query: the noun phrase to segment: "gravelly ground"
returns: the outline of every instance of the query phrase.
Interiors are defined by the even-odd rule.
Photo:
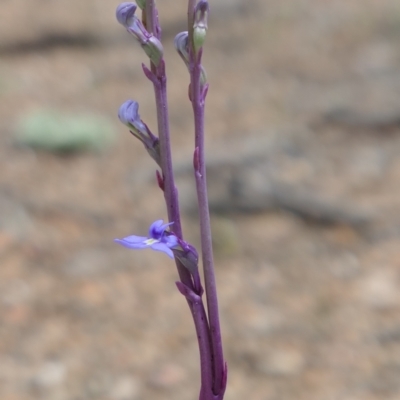
[[[400,398],[400,162],[400,8],[397,0],[221,1],[213,1],[205,64],[210,82],[207,122],[213,225],[224,342],[230,372],[226,399],[271,400],[396,400]],[[10,0],[1,3],[0,50],[0,259],[0,398],[7,400],[47,399],[56,400],[86,400],[195,399],[199,388],[197,348],[188,309],[175,287],[176,271],[163,254],[127,251],[113,244],[112,238],[146,231],[148,223],[165,215],[162,199],[153,179],[154,167],[139,144],[117,122],[116,111],[122,101],[132,96],[140,101],[142,118],[155,127],[152,90],[141,74],[142,53],[113,20],[117,2]],[[116,123],[117,143],[104,153],[63,156],[31,151],[13,145],[14,123],[23,112],[50,106],[71,112],[86,111],[102,113]],[[184,67],[170,45],[174,34],[184,28],[184,1],[159,1],[166,42],[174,149],[187,238],[199,244],[189,169],[192,141],[190,112]]]

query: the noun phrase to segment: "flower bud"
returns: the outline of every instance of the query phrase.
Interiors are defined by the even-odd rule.
[[[188,38],[188,31],[184,31],[177,34],[174,39],[174,44],[175,48],[180,56],[187,66],[189,65],[189,61]]]
[[[139,109],[139,105],[136,101],[130,100],[125,101],[120,107],[118,112],[118,116],[120,120],[123,124],[128,126],[132,130],[136,131],[138,136],[140,136],[140,131],[143,135],[146,130],[144,125],[140,118],[138,111]]]
[[[147,55],[153,63],[154,65],[158,66],[163,56],[163,48],[161,42],[152,34],[147,31],[140,19],[134,16],[131,21],[131,25],[127,28],[128,32],[134,35],[141,45]]]
[[[138,112],[139,106],[137,102],[132,100],[128,100],[124,103],[123,103],[119,109],[118,116],[121,122],[129,128],[131,133],[143,143],[146,149],[149,154],[156,162],[159,166],[161,163],[160,151],[159,144],[159,139],[154,135],[152,133],[145,123],[142,121]]]
[[[138,7],[142,10],[144,10],[146,4],[146,0],[136,0]]]
[[[129,2],[125,2],[120,4],[117,8],[116,13],[116,17],[119,23],[125,27],[126,28],[127,28],[132,24],[135,12],[137,7],[135,3]]]
[[[174,44],[175,48],[189,70],[190,59],[189,61],[189,39],[188,32],[184,31],[177,34],[174,39]],[[200,78],[202,87],[207,81],[207,76],[204,68],[201,65],[201,76]]]
[[[163,55],[163,47],[161,43],[155,36],[151,35],[151,36],[146,43],[142,45],[142,47],[147,55],[155,66],[159,65],[162,59]]]
[[[193,43],[195,52],[197,53],[204,43],[208,26],[208,21],[209,5],[207,0],[200,0],[197,4],[195,10],[193,30]]]
[[[138,17],[134,16],[131,19],[130,24],[127,28],[128,32],[132,34],[139,42],[142,45],[146,43],[152,35],[147,31],[142,22]]]

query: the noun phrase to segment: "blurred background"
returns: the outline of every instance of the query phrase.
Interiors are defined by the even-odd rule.
[[[211,211],[224,343],[229,369],[228,400],[391,400],[400,399],[400,33],[400,4],[398,0],[210,0],[211,10],[204,62],[211,88],[207,99],[207,138]],[[120,104],[131,97],[139,102],[142,119],[155,130],[153,89],[140,70],[145,54],[114,18],[117,0],[2,0],[0,6],[0,258],[0,397],[5,400],[87,400],[196,399],[199,385],[198,349],[188,308],[175,287],[176,269],[167,256],[149,251],[129,251],[112,243],[114,237],[146,233],[151,222],[166,216],[163,199],[154,179],[155,165],[139,143],[116,118]],[[186,238],[197,246],[199,242],[191,168],[193,142],[191,109],[187,97],[188,73],[171,45],[175,34],[185,29],[186,0],[159,0],[168,73],[172,142]]]

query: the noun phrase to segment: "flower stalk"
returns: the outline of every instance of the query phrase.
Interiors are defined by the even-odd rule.
[[[193,164],[198,202],[202,256],[205,286],[213,359],[213,393],[223,396],[226,386],[226,366],[223,354],[216,284],[214,266],[210,218],[208,202],[205,155],[205,132],[204,128],[205,106],[205,100],[208,89],[208,84],[203,82],[202,78],[203,68],[201,62],[203,49],[198,47],[199,43],[196,39],[196,30],[200,23],[195,18],[200,15],[201,27],[208,27],[204,15],[208,13],[208,4],[205,0],[201,0],[194,6],[194,1],[189,1],[188,15],[194,16],[188,19],[189,45],[190,96],[194,117],[195,147]]]
[[[222,400],[225,392],[227,373],[226,365],[223,356],[216,287],[207,192],[204,147],[204,122],[205,100],[208,88],[205,71],[201,64],[202,48],[208,26],[207,21],[209,9],[207,0],[188,0],[188,32],[179,34],[174,44],[189,70],[190,77],[189,96],[193,106],[195,143],[194,158],[194,172],[198,199],[203,267],[207,308],[207,313],[202,299],[203,291],[198,266],[198,255],[196,249],[183,239],[179,206],[178,193],[174,180],[170,136],[167,94],[167,77],[161,42],[161,29],[154,0],[142,0],[137,3],[143,12],[141,20],[134,14],[137,8],[135,3],[122,3],[117,9],[117,19],[127,30],[135,36],[145,51],[150,61],[149,67],[142,64],[144,74],[153,84],[157,112],[158,136],[153,135],[138,113],[138,104],[132,100],[125,103],[120,109],[120,119],[142,143],[161,168],[161,172],[157,171],[157,182],[164,195],[169,222],[165,225],[161,219],[151,224],[148,237],[131,235],[123,239],[116,239],[116,242],[132,249],[141,249],[148,248],[163,252],[175,260],[180,280],[176,285],[181,294],[186,298],[193,318],[199,346],[201,381],[199,400]]]

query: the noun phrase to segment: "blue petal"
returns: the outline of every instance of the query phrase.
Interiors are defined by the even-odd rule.
[[[124,246],[125,247],[132,249],[142,249],[150,247],[149,245],[144,243],[143,240],[139,242],[136,242],[128,241],[124,239],[114,239],[115,242],[120,244]],[[146,239],[148,238],[143,238]]]
[[[166,244],[169,248],[173,248],[177,246],[178,245],[178,241],[177,237],[173,234],[168,234],[170,235],[166,235],[162,238],[162,242]]]
[[[122,240],[131,243],[137,243],[144,242],[149,238],[141,236],[132,235],[127,237],[126,237],[120,240]]]
[[[151,247],[153,250],[163,252],[173,259],[174,257],[172,250],[164,243],[160,242],[152,245],[151,246]]]
[[[171,225],[173,224],[173,222],[165,224],[163,224],[163,220],[157,220],[150,226],[149,231],[149,237],[152,238],[159,240],[162,239],[166,229]]]
[[[157,220],[150,225],[149,230],[149,237],[152,238],[159,239],[163,233],[164,231],[163,229],[162,231],[163,221],[164,220]]]

